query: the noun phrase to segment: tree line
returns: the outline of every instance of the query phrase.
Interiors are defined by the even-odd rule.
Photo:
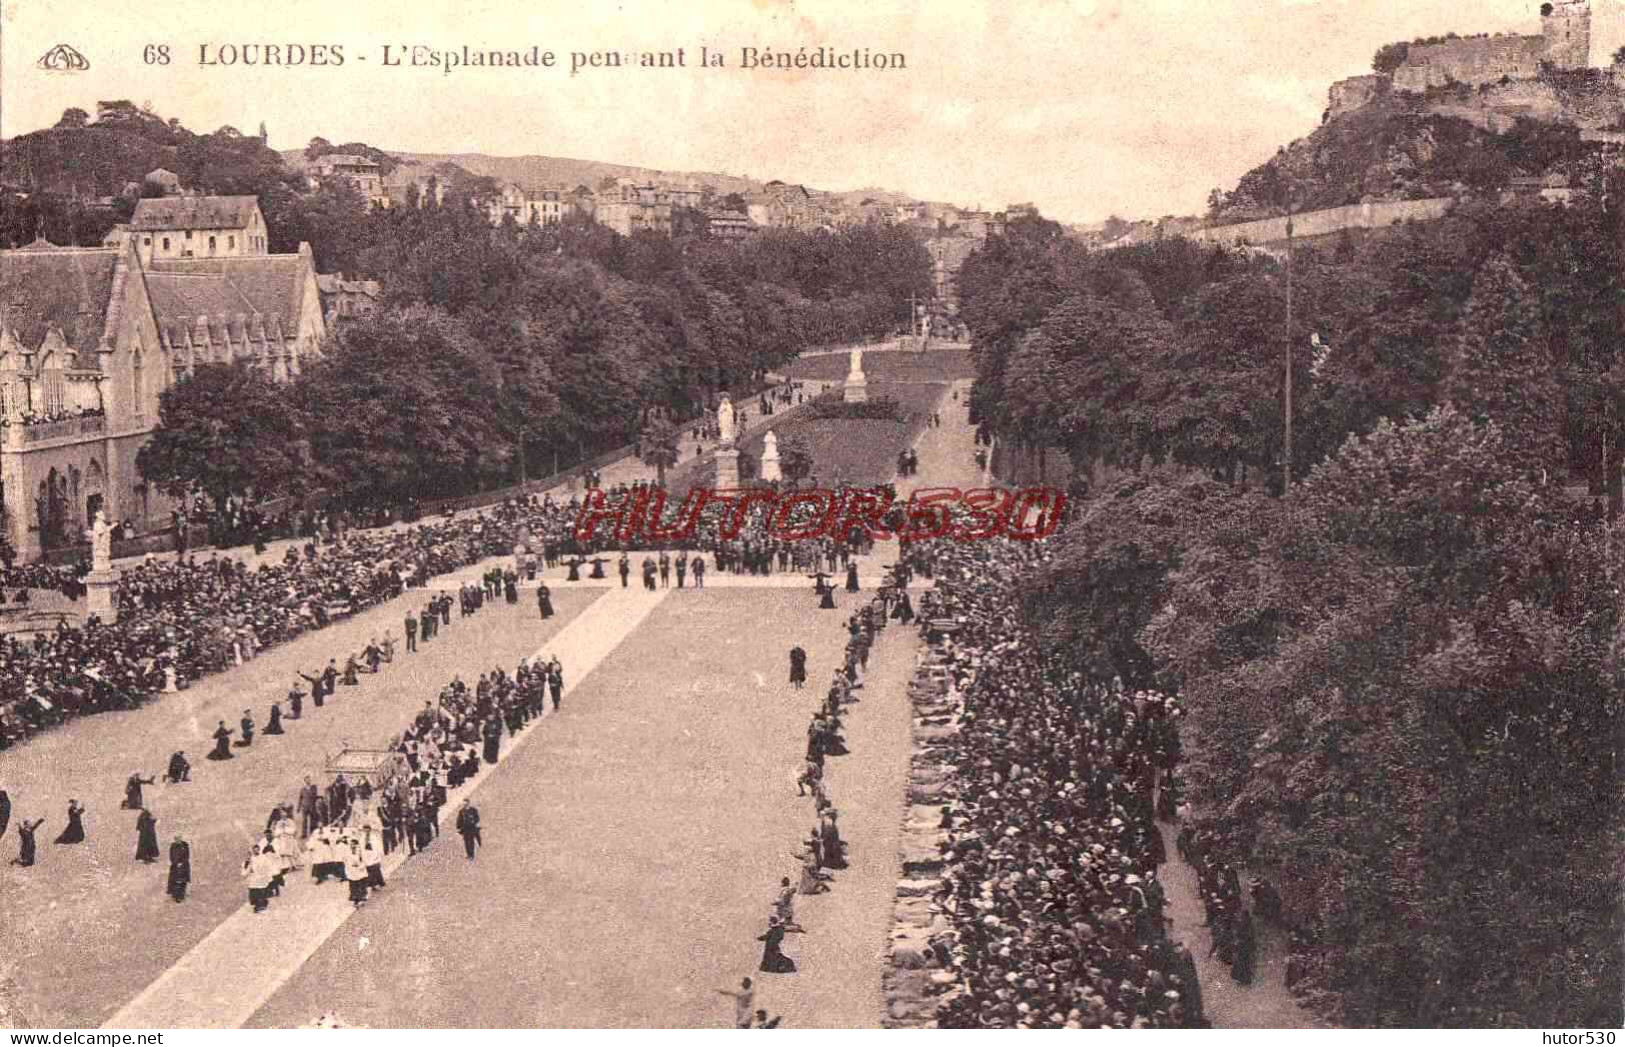
[[[994,240],[965,263],[959,286],[978,371],[972,406],[978,421],[1012,441],[1065,452],[1078,472],[1079,511],[1060,537],[1055,563],[1026,598],[1049,643],[1071,651],[1080,671],[1178,691],[1188,711],[1183,787],[1222,851],[1278,882],[1293,935],[1293,987],[1309,1005],[1342,1024],[1398,1026],[1620,1024],[1621,658],[1619,476],[1625,240],[1615,193],[1568,207],[1462,208],[1443,221],[1299,252],[1293,261],[1294,331],[1285,330],[1286,269],[1280,258],[1172,241],[1093,255],[1054,235]],[[1288,336],[1294,349],[1292,490],[1283,492],[1283,376]]]
[[[856,341],[886,333],[907,320],[908,296],[930,290],[930,261],[922,245],[904,230],[865,227],[835,232],[766,231],[742,243],[641,232],[627,239],[581,215],[547,226],[491,225],[469,200],[438,208],[370,210],[352,190],[338,186],[302,198],[297,237],[310,241],[323,269],[382,281],[384,303],[377,314],[338,321],[321,358],[287,387],[206,369],[165,393],[157,430],[144,458],[154,482],[265,498],[320,484],[364,502],[453,495],[514,481],[522,452],[532,474],[633,442],[654,407],[682,420],[710,409],[720,391],[745,388],[808,346]],[[232,430],[263,426],[287,434],[288,454],[273,462],[224,466],[237,453]],[[201,423],[214,436],[184,437]]]

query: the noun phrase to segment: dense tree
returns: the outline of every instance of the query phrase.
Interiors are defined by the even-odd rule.
[[[681,430],[665,408],[655,407],[646,411],[644,425],[639,435],[638,452],[640,460],[646,465],[654,466],[657,471],[656,484],[661,487],[665,487],[666,471],[677,464],[680,456]]]
[[[296,390],[307,419],[314,456],[328,481],[358,501],[443,496],[477,489],[483,481],[502,479],[514,452],[513,438],[492,406],[501,400],[501,373],[460,321],[428,307],[416,307],[344,324],[324,359],[308,367]]]
[[[779,444],[780,466],[782,476],[794,485],[798,485],[812,474],[816,466],[809,446],[802,436],[792,435],[787,437]]]
[[[1168,601],[1142,637],[1191,709],[1189,784],[1234,856],[1279,867],[1290,918],[1303,928],[1307,990],[1336,990],[1334,1017],[1360,1024],[1443,1025],[1583,1024],[1619,1018],[1619,870],[1613,859],[1621,826],[1616,752],[1620,715],[1616,644],[1621,616],[1609,581],[1620,569],[1605,533],[1573,527],[1567,508],[1529,480],[1499,429],[1445,409],[1403,427],[1384,423],[1368,438],[1351,443],[1274,512],[1240,504],[1190,529]]]
[[[1502,431],[1503,440],[1520,465],[1530,469],[1557,466],[1561,428],[1562,394],[1553,368],[1547,332],[1535,297],[1510,260],[1497,256],[1479,269],[1474,281],[1473,292],[1450,354],[1444,395],[1459,410],[1480,425],[1495,423]]]
[[[274,497],[297,489],[304,477],[308,447],[301,417],[291,404],[288,390],[247,364],[204,364],[161,394],[158,425],[137,456],[136,465],[144,480],[174,495],[200,488],[220,504],[232,496]]]

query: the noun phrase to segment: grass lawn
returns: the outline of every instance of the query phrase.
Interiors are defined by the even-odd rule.
[[[820,419],[798,414],[773,427],[781,446],[792,436],[806,441],[814,462],[814,475],[820,484],[828,486],[844,482],[862,485],[887,483],[894,477],[897,453],[914,443],[946,392],[946,384],[904,384],[870,381],[867,388],[870,399],[891,398],[899,403],[905,420],[828,418]],[[713,462],[709,460],[687,463],[668,474],[668,486],[678,498],[696,484],[712,484],[715,475]],[[744,439],[738,446],[743,455],[759,462],[763,451],[766,429]]]
[[[910,382],[951,381],[976,377],[968,349],[930,350],[923,354],[910,351],[886,351],[865,353],[862,364],[871,389],[876,381]],[[783,370],[793,379],[840,380],[845,378],[849,369],[849,357],[845,352],[799,359]]]

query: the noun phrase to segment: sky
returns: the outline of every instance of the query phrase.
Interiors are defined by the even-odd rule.
[[[229,124],[252,134],[263,120],[274,148],[300,148],[313,136],[406,151],[565,156],[670,170],[717,171],[838,191],[876,186],[927,199],[997,209],[1021,201],[1069,223],[1199,212],[1211,188],[1232,188],[1238,176],[1318,126],[1331,81],[1369,71],[1370,57],[1383,43],[1448,32],[1538,32],[1538,2],[1526,0],[1091,0],[644,0],[622,3],[545,0],[319,0],[145,0],[141,2],[0,0],[0,137],[54,125],[64,108],[126,97],[201,133]],[[384,67],[384,45],[447,51],[538,48],[556,54],[554,68],[463,69]],[[742,48],[813,53],[819,47],[905,54],[904,70],[744,69]],[[228,45],[341,46],[342,67],[202,65]],[[571,75],[572,53],[672,51],[682,47],[687,68],[586,68]],[[1625,2],[1594,0],[1592,63],[1603,66],[1625,39]],[[56,44],[69,44],[90,62],[81,72],[42,72],[35,63]],[[725,68],[698,68],[701,46],[724,55]]]

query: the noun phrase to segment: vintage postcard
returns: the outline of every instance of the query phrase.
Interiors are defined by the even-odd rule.
[[[1540,1029],[1543,1044],[1608,1047],[1622,1023],[1625,628],[1625,5],[1618,0],[731,0],[0,2],[0,943],[0,1025],[14,1044],[155,1044],[199,1030],[531,1030],[919,1029],[1396,1030]]]

